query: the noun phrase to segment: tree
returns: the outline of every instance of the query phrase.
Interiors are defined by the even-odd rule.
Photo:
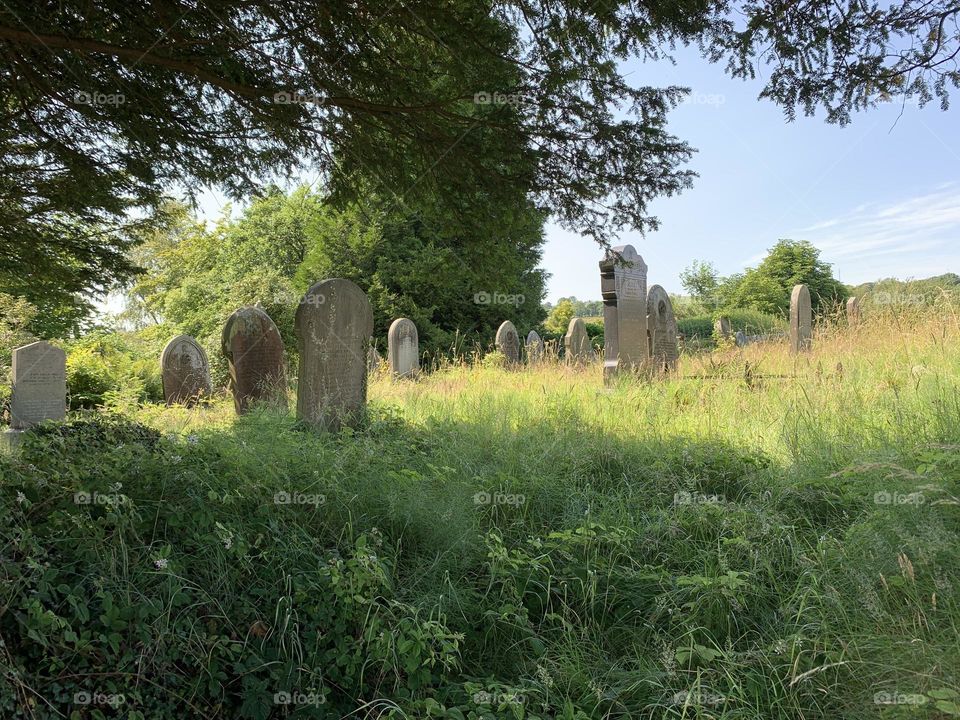
[[[744,273],[732,276],[723,281],[719,289],[719,295],[723,306],[734,308],[751,308],[770,314],[783,316],[789,311],[790,295],[795,284],[805,283],[810,290],[812,307],[815,313],[829,312],[849,295],[847,288],[833,277],[830,264],[819,259],[820,251],[807,241],[780,240],[768,253],[758,267],[749,269]]]
[[[571,319],[575,316],[575,306],[571,299],[565,298],[558,301],[557,305],[551,310],[544,324],[545,329],[554,333],[566,333]]]
[[[774,65],[764,93],[788,112],[826,107],[829,119],[843,123],[850,112],[895,95],[947,98],[947,86],[959,82],[951,61],[957,51],[957,6],[943,0],[909,0],[882,8],[854,4],[725,2],[655,3],[527,0],[481,3],[464,0],[430,0],[372,5],[301,0],[223,0],[217,3],[156,0],[147,12],[120,0],[9,0],[0,9],[4,117],[0,148],[0,278],[45,277],[44,293],[94,293],[135,271],[126,261],[124,223],[131,209],[155,206],[168,188],[196,189],[217,184],[237,198],[255,191],[265,180],[312,166],[337,200],[355,199],[374,176],[378,194],[408,200],[446,194],[461,199],[463,218],[477,216],[469,202],[479,191],[510,203],[519,191],[565,226],[605,243],[623,226],[645,231],[657,228],[649,202],[689,187],[695,174],[683,168],[693,149],[667,131],[666,114],[683,98],[684,88],[631,87],[618,70],[618,61],[632,55],[658,59],[674,43],[698,43],[712,60],[726,59],[733,74],[752,77],[761,59]]]
[[[719,276],[714,265],[709,262],[694,260],[692,264],[681,272],[680,276],[682,287],[696,300],[704,305],[715,304],[717,290],[719,283]]]

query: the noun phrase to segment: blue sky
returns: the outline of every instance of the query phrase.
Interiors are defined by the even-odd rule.
[[[919,278],[960,269],[960,109],[942,112],[934,102],[922,110],[913,104],[892,103],[854,116],[852,123],[844,127],[826,124],[821,117],[799,117],[789,124],[778,106],[756,99],[764,83],[762,76],[753,81],[733,79],[689,48],[675,52],[676,64],[628,62],[623,69],[633,84],[690,86],[692,98],[669,115],[669,130],[698,150],[689,166],[700,175],[693,188],[676,197],[656,199],[651,210],[661,221],[661,230],[643,237],[636,233],[624,233],[620,242],[634,244],[649,266],[649,282],[661,284],[670,292],[682,292],[678,274],[695,259],[712,261],[723,276],[756,264],[779,238],[807,240],[818,246],[840,280],[852,284],[886,277]],[[573,295],[584,300],[599,299],[599,249],[590,239],[549,224],[542,265],[550,274],[547,301]],[[211,219],[217,217],[222,199],[208,193],[201,202],[200,213]]]

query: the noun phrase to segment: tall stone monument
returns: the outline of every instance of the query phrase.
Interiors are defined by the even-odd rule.
[[[805,284],[794,285],[791,295],[790,312],[790,348],[793,353],[809,351],[812,345],[812,315],[811,300],[808,288]]]
[[[295,330],[299,341],[300,361],[297,396],[297,416],[303,423],[331,432],[339,431],[343,426],[354,426],[362,419],[366,406],[367,384],[367,353],[373,331],[373,312],[366,294],[354,283],[345,279],[333,278],[316,283],[309,289],[298,307],[295,318]]]
[[[272,320],[262,309],[255,307],[244,307],[235,311],[226,321],[221,337],[221,349],[228,362],[231,389],[237,414],[245,414],[253,403],[262,402],[286,409],[286,377],[283,342],[279,332]]]
[[[676,369],[679,357],[679,352],[677,340],[678,330],[676,321],[669,296],[665,290],[659,285],[654,285],[648,290],[647,301],[647,320],[651,361],[652,368],[658,372]]]
[[[415,324],[407,318],[397,318],[391,325],[388,332],[388,352],[389,364],[392,376],[396,378],[407,378],[416,376],[419,372],[419,351],[418,332]]]
[[[593,360],[593,351],[584,321],[581,317],[573,317],[569,322],[567,332],[564,337],[565,357],[568,363],[579,364],[586,364]]]
[[[520,342],[518,333],[512,321],[506,320],[501,325],[496,333],[495,342],[496,349],[500,351],[506,358],[508,365],[514,365],[520,362]]]
[[[601,291],[604,307],[605,364],[604,375],[607,379],[619,369],[635,370],[644,366],[648,358],[647,328],[646,323],[647,265],[632,245],[623,245],[612,248],[600,263]]]
[[[66,355],[64,351],[45,341],[39,341],[12,350],[11,428],[3,433],[3,444],[14,451],[18,446],[22,432],[47,420],[62,420],[66,414]]]
[[[208,358],[204,350],[192,336],[180,335],[168,341],[161,354],[161,375],[165,401],[168,406],[178,404],[193,405],[201,398],[211,396],[211,383]]]

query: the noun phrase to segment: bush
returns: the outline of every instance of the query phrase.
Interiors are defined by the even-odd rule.
[[[160,350],[155,343],[131,333],[98,333],[71,344],[68,348],[67,365],[67,382],[71,409],[90,408],[100,406],[125,405],[147,402],[161,402],[163,398],[162,384],[160,372]]]

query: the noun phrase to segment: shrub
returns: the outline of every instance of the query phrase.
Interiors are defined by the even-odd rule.
[[[159,363],[160,351],[153,343],[130,333],[98,333],[71,344],[68,348],[67,367],[67,380],[71,409],[90,408],[99,406],[162,401],[163,397]]]

